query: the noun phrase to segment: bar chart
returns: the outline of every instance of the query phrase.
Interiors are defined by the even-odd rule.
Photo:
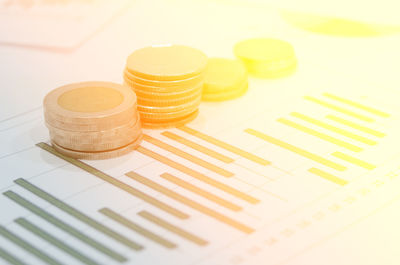
[[[354,191],[359,196],[366,196],[389,180],[395,181],[399,171],[395,157],[396,150],[384,159],[374,159],[374,154],[379,146],[396,145],[391,139],[398,111],[383,110],[370,103],[333,93],[317,91],[303,95],[276,115],[267,115],[268,110],[252,113],[252,118],[238,122],[237,126],[221,129],[219,133],[209,132],[196,123],[170,130],[146,131],[142,145],[128,157],[109,161],[82,161],[59,154],[48,142],[40,142],[22,152],[34,152],[50,163],[49,169],[13,179],[11,184],[2,187],[3,203],[16,205],[25,212],[11,218],[7,225],[0,226],[0,238],[43,264],[107,264],[132,263],[150,260],[158,265],[167,255],[173,264],[209,264],[240,264],[241,256],[256,258],[263,247],[276,247],[281,239],[276,234],[288,240],[300,229],[310,229],[313,223],[327,218],[321,209],[326,202],[330,213],[344,211],[344,206],[330,201]],[[26,257],[20,258],[5,248],[1,248],[0,257],[12,264],[25,264]],[[320,210],[312,213],[312,220],[305,219],[297,220],[297,215],[315,208]],[[342,201],[351,206],[359,201],[355,195],[347,195]],[[239,242],[262,242],[262,245],[243,248]],[[288,222],[297,222],[295,228],[273,229]],[[74,179],[85,179],[89,183],[76,185]],[[46,247],[36,246],[31,237],[42,242]],[[236,138],[224,137],[226,129]],[[77,191],[65,193],[65,186]]]

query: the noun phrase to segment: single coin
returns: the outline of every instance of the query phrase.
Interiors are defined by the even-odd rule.
[[[138,98],[138,109],[140,107],[139,106],[158,107],[166,108],[170,107],[172,108],[178,106],[186,106],[184,105],[190,104],[200,98],[202,93],[201,86],[199,86],[198,91],[194,94],[189,96],[183,97],[177,97],[174,99],[167,99],[169,100],[156,98],[151,99],[147,98]]]
[[[149,121],[151,122],[143,121],[142,123],[142,127],[148,129],[165,129],[179,127],[184,125],[192,121],[198,116],[199,112],[197,109],[196,111],[182,118],[174,120],[168,121]]]
[[[128,57],[126,67],[128,71],[134,75],[145,79],[156,80],[178,80],[192,77],[201,73],[205,68],[207,61],[206,55],[201,51],[191,47],[180,45],[166,45],[164,46],[153,46],[140,49],[135,51]]]
[[[184,101],[184,99],[189,98],[190,101],[190,98],[198,96],[199,93],[202,93],[202,89],[203,85],[202,83],[192,89],[187,91],[176,93],[169,93],[171,94],[163,93],[155,93],[144,91],[137,89],[134,90],[138,97],[141,101],[162,102],[169,102]]]
[[[291,74],[296,71],[297,65],[297,60],[294,60],[290,61],[283,61],[271,63],[247,63],[246,66],[248,70],[248,72],[252,74],[253,76],[263,78],[278,78],[286,76]]]
[[[46,123],[53,127],[57,128],[61,130],[81,132],[94,132],[108,130],[125,125],[137,117],[137,107],[135,103],[135,107],[131,108],[130,110],[126,112],[124,116],[120,116],[113,120],[106,119],[105,121],[100,120],[98,123],[90,122],[86,123],[88,124],[82,123],[77,123],[61,121],[53,117],[50,112],[44,112],[44,116]]]
[[[60,87],[47,94],[44,100],[44,109],[45,115],[51,119],[57,120],[61,122],[75,124],[81,124],[85,125],[90,124],[107,123],[112,124],[116,121],[120,121],[122,117],[132,114],[132,110],[136,104],[136,97],[133,91],[122,85],[106,82],[84,82],[80,83],[76,83]]]
[[[124,84],[134,91],[138,97],[148,97],[167,98],[165,99],[172,98],[176,98],[176,97],[188,95],[202,88],[199,88],[199,86],[203,86],[203,79],[199,81],[199,82],[188,85],[183,86],[178,89],[173,88],[163,89],[165,88],[155,87],[149,86],[136,83],[133,82],[129,84],[125,81]]]
[[[52,145],[56,151],[67,156],[77,159],[96,160],[108,159],[113,158],[127,154],[134,150],[141,144],[142,140],[142,135],[139,136],[139,137],[129,144],[123,147],[116,149],[99,152],[84,152],[72,150],[62,147],[58,145],[54,142],[52,142]]]
[[[107,150],[117,149],[126,145],[137,139],[138,136],[142,134],[141,130],[133,132],[129,135],[122,137],[117,137],[108,142],[104,141],[100,141],[97,143],[87,143],[80,141],[76,141],[68,139],[62,139],[54,137],[50,135],[51,141],[55,142],[58,145],[71,150],[87,152],[99,152]]]
[[[242,96],[247,92],[248,88],[248,83],[246,79],[245,83],[242,84],[240,89],[233,90],[229,91],[224,91],[217,93],[208,93],[204,94],[203,92],[202,100],[205,101],[213,102],[231,100]]]
[[[50,125],[46,124],[49,130],[50,138],[62,146],[67,146],[67,143],[97,144],[104,143],[110,143],[115,141],[118,139],[125,139],[137,134],[141,131],[141,124],[140,119],[136,119],[134,122],[117,128],[105,131],[91,132],[81,132],[67,131],[61,130],[57,128],[51,127]]]
[[[277,39],[263,38],[258,38],[254,39],[250,39],[242,41],[236,44],[234,48],[234,53],[237,57],[245,62],[245,63],[250,62],[281,61],[282,60],[291,60],[296,57],[295,52],[293,46],[289,43],[285,41]]]
[[[145,86],[146,90],[150,90],[154,92],[158,92],[160,93],[164,92],[179,91],[186,90],[186,88],[194,86],[200,82],[204,79],[204,71],[197,75],[193,77],[174,81],[170,81],[150,80],[137,77],[125,70],[124,73],[124,81],[126,81],[128,85],[133,86],[137,85],[137,84]]]
[[[162,122],[166,122],[174,120],[181,119],[186,116],[198,110],[198,107],[194,107],[192,108],[183,110],[179,112],[173,113],[147,113],[145,112],[141,113],[142,119],[142,123],[156,122],[157,123]]]
[[[161,106],[163,105],[156,106],[142,105],[138,105],[138,111],[142,114],[143,112],[148,113],[156,113],[154,114],[163,113],[175,113],[186,110],[187,109],[195,107],[196,108],[199,106],[201,101],[202,95],[199,93],[197,97],[193,100],[187,102],[183,104],[175,105],[167,105]]]
[[[245,67],[241,61],[223,58],[210,58],[207,65],[205,75],[204,82],[203,93],[207,94],[210,93],[217,93],[221,91],[229,91],[234,90],[241,89],[244,82],[247,81],[247,72]]]

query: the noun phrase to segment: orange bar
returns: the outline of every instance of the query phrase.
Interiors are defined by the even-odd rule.
[[[203,140],[220,147],[226,150],[236,154],[245,158],[252,161],[262,165],[268,165],[271,163],[270,162],[264,159],[250,153],[238,148],[207,135],[195,130],[185,126],[184,126],[177,128],[187,133],[197,137]]]
[[[255,204],[259,202],[259,200],[229,186],[213,179],[201,173],[191,169],[166,157],[156,153],[146,148],[139,146],[136,150],[145,155],[151,157],[156,160],[171,167],[208,184],[215,187],[236,197],[246,201],[250,203]]]
[[[194,185],[168,173],[163,173],[165,174],[161,174],[161,177],[185,189],[197,194],[221,206],[229,209],[235,211],[239,211],[243,209],[239,206],[234,204],[203,189],[199,188]]]
[[[235,160],[231,158],[217,152],[213,150],[198,144],[185,138],[171,132],[167,131],[161,133],[162,135],[178,142],[209,156],[226,163],[231,163]]]
[[[146,141],[151,143],[157,146],[174,154],[192,162],[207,169],[225,177],[231,177],[235,174],[224,169],[210,163],[204,160],[194,156],[177,148],[163,142],[159,140],[148,135],[143,135],[143,139]]]
[[[238,230],[248,234],[254,232],[254,229],[247,226],[237,221],[219,213],[194,201],[171,190],[154,182],[149,179],[142,176],[134,172],[130,172],[125,175],[131,178],[173,199],[204,214],[209,216]]]

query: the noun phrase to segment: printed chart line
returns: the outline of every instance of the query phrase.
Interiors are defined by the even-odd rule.
[[[344,119],[334,115],[327,115],[326,118],[341,124],[365,133],[367,133],[374,136],[382,138],[382,137],[386,136],[386,134],[370,128],[366,127],[354,122]]]
[[[187,231],[183,230],[183,229],[168,222],[148,212],[143,210],[138,213],[138,215],[147,220],[165,229],[170,232],[175,234],[187,240],[200,246],[204,246],[208,244],[208,241],[205,240]]]
[[[339,171],[343,171],[347,169],[345,166],[341,165],[305,150],[292,145],[260,132],[253,129],[246,129],[245,132],[250,134],[263,140],[288,150],[309,159],[321,164]]]
[[[39,259],[47,264],[52,265],[61,265],[64,264],[60,262],[54,258],[48,255],[31,244],[18,236],[4,227],[0,225],[0,235],[7,239],[26,251]]]
[[[182,127],[177,128],[189,134],[219,147],[228,151],[236,154],[242,157],[254,162],[265,166],[270,164],[270,161],[268,161],[262,158],[245,151],[229,144],[210,136],[202,133],[186,126],[182,126]]]
[[[134,172],[128,172],[126,175],[131,178],[138,182],[151,188],[179,202],[215,219],[232,227],[238,230],[248,234],[249,234],[255,231],[251,228],[237,221],[219,213],[219,212],[215,211],[210,208],[204,206],[184,196],[177,193],[154,182],[149,179],[142,176]]]
[[[18,179],[14,181],[14,182],[23,188],[27,190],[51,204],[66,213],[72,216],[96,230],[110,237],[124,245],[134,250],[139,250],[143,248],[142,246],[120,234],[102,224],[88,216],[76,209],[70,206],[46,192],[42,190],[34,185],[23,179]]]
[[[348,131],[329,124],[310,117],[303,114],[296,112],[292,112],[291,115],[302,120],[333,132],[344,136],[351,139],[355,140],[368,145],[375,145],[378,143],[375,141],[367,138],[360,135],[358,135]]]
[[[146,194],[124,183],[85,163],[79,160],[68,157],[61,154],[57,152],[54,148],[49,145],[45,143],[39,143],[38,146],[39,147],[68,162],[76,166],[97,177],[110,184],[115,186],[120,189],[136,197],[141,199],[146,202],[176,217],[182,219],[186,219],[190,216],[158,200],[153,197]]]
[[[373,118],[357,113],[352,111],[327,102],[310,96],[306,96],[303,98],[309,101],[320,105],[327,108],[334,110],[334,111],[339,112],[366,122],[373,122],[374,120]]]
[[[213,179],[182,164],[176,162],[166,157],[161,155],[141,146],[140,146],[135,150],[162,163],[193,177],[223,191],[248,202],[254,204],[259,202],[259,200],[255,198],[229,186]]]
[[[169,249],[172,249],[177,247],[177,245],[166,239],[156,234],[137,224],[131,221],[110,209],[106,208],[103,208],[98,211],[118,223],[141,235],[150,240],[156,243]]]
[[[191,162],[196,164],[209,170],[225,177],[231,177],[235,174],[224,169],[192,155],[177,148],[163,142],[159,140],[148,135],[143,135],[143,139],[148,142],[174,154],[183,158]]]
[[[168,173],[164,173],[159,176],[181,187],[213,202],[221,206],[234,211],[239,211],[243,208],[226,200],[205,190],[198,187],[190,183],[179,178]]]
[[[15,220],[15,222],[22,227],[39,237],[61,250],[85,264],[90,265],[99,265],[99,263],[95,261],[83,254],[78,250],[63,242],[59,239],[51,235],[47,232],[32,223],[26,219],[24,218],[19,218]]]
[[[323,97],[324,96],[331,99],[348,105],[371,113],[378,116],[386,118],[391,116],[390,115],[390,114],[384,112],[376,109],[372,107],[367,106],[354,101],[337,96],[330,93],[323,93]]]
[[[339,185],[343,186],[348,184],[348,181],[342,179],[331,174],[316,168],[312,168],[308,170],[309,172],[322,178],[332,182]]]
[[[26,265],[26,263],[25,263],[21,260],[4,249],[0,247],[0,258],[1,258],[5,261],[13,265]]]
[[[337,158],[341,159],[345,161],[353,164],[360,167],[364,168],[368,170],[372,170],[376,168],[377,167],[369,163],[359,159],[343,153],[341,152],[335,152],[331,155]]]
[[[277,121],[283,124],[303,132],[321,139],[328,142],[355,152],[359,152],[363,150],[362,148],[336,138],[320,132],[315,130],[299,124],[283,118],[279,118]]]
[[[113,259],[119,262],[123,262],[127,261],[127,258],[120,254],[110,249],[101,243],[91,238],[63,221],[37,206],[16,193],[12,191],[8,191],[2,194],[22,207],[28,210],[65,232],[87,244]]]
[[[226,163],[231,163],[235,160],[231,158],[217,152],[213,150],[203,146],[185,138],[171,132],[167,131],[161,133],[161,136],[162,135],[170,139],[180,143],[200,152],[204,154]]]

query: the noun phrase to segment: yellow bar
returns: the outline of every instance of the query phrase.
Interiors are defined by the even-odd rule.
[[[359,147],[346,142],[336,138],[330,136],[312,129],[296,123],[286,119],[282,118],[276,120],[281,123],[311,135],[339,146],[355,152],[359,152],[363,149]]]
[[[352,128],[381,138],[385,136],[387,135],[383,133],[372,129],[347,120],[333,115],[327,115],[326,118],[342,124]]]
[[[390,114],[386,113],[371,107],[355,102],[351,100],[340,97],[329,93],[325,93],[322,95],[331,99],[335,100],[348,105],[358,108],[376,115],[378,116],[385,117],[385,118],[390,117]]]
[[[234,174],[224,169],[210,163],[202,159],[196,157],[190,154],[172,146],[152,137],[148,135],[143,135],[143,139],[146,141],[151,143],[157,146],[174,154],[192,162],[207,169],[225,177],[230,177],[234,176]]]
[[[370,145],[375,145],[378,143],[375,141],[367,138],[353,133],[348,131],[329,124],[318,120],[296,112],[294,112],[290,114],[295,117],[303,120],[320,127],[331,131],[357,141]]]
[[[376,168],[377,167],[369,163],[353,157],[349,155],[345,154],[341,152],[335,152],[331,154],[338,158],[353,164],[364,168],[370,170],[372,170]]]
[[[217,139],[185,126],[184,126],[177,128],[187,133],[197,137],[203,140],[220,147],[231,152],[243,157],[247,159],[262,165],[268,165],[271,163],[270,162],[264,159],[233,146]]]
[[[329,103],[310,96],[304,96],[305,99],[318,104],[325,107],[347,115],[367,122],[372,122],[375,120],[374,119],[367,116],[362,115],[341,107]]]
[[[247,226],[215,211],[196,202],[169,189],[154,182],[149,179],[142,176],[134,172],[130,172],[125,175],[131,178],[173,199],[204,214],[209,216],[238,230],[248,234],[254,232],[254,229]]]
[[[246,129],[245,132],[255,136],[270,143],[271,143],[286,149],[295,153],[309,159],[326,166],[332,168],[336,170],[343,171],[347,169],[345,166],[341,165],[329,160],[325,159],[324,158],[297,147],[272,137],[265,134],[252,129]]]
[[[162,135],[176,141],[189,147],[205,154],[216,159],[226,163],[231,163],[235,160],[231,158],[221,154],[213,150],[198,144],[185,138],[178,135],[170,132],[169,131],[165,131],[161,133]]]
[[[179,227],[169,223],[166,221],[148,212],[143,210],[138,213],[137,214],[142,217],[151,222],[181,237],[198,245],[203,246],[207,245],[208,243],[207,241],[199,237],[184,230]]]
[[[201,173],[191,169],[166,157],[156,153],[146,148],[139,146],[136,150],[145,155],[151,157],[156,160],[175,169],[206,183],[234,196],[250,203],[255,204],[259,202],[259,200],[238,190],[231,187],[225,184],[215,180]]]
[[[229,209],[235,211],[239,211],[243,208],[211,193],[203,189],[196,187],[196,186],[177,177],[167,173],[164,173],[160,175],[163,178],[181,187],[205,198],[221,206]]]
[[[349,181],[344,180],[333,175],[324,171],[320,170],[316,168],[312,168],[308,170],[309,172],[325,179],[335,183],[339,185],[343,186],[349,183],[347,182]]]

